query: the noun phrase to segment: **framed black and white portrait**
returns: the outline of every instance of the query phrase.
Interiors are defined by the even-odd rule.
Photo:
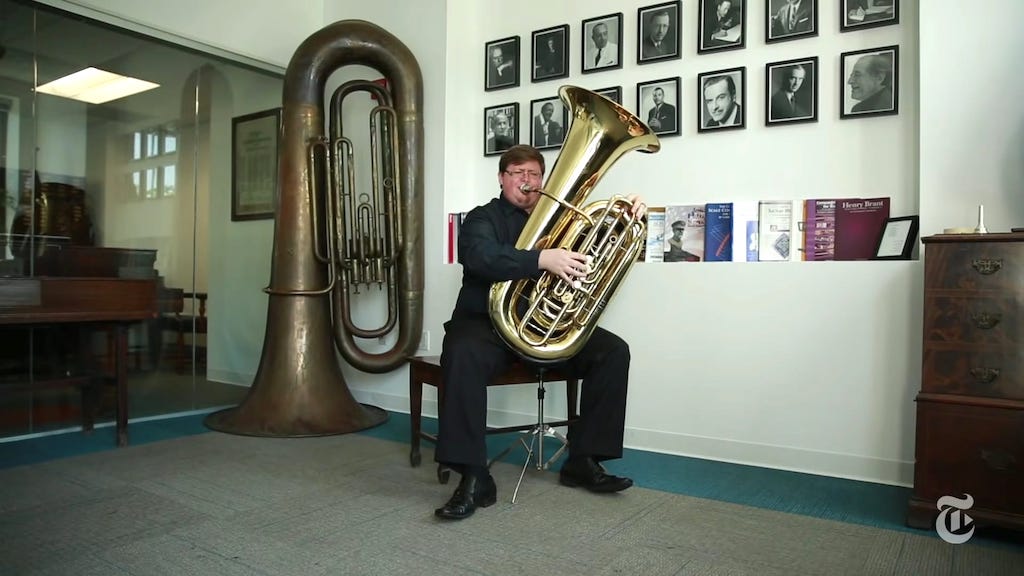
[[[766,43],[773,43],[794,40],[818,35],[818,0],[766,0],[766,5]]]
[[[674,1],[638,8],[637,63],[644,64],[681,58],[680,46],[681,42],[681,1]]]
[[[514,36],[485,43],[485,91],[489,91],[515,87],[519,87],[520,81],[519,70],[520,36]]]
[[[519,104],[515,102],[484,108],[484,156],[499,155],[512,146],[518,143],[518,120]]]
[[[704,132],[745,128],[746,96],[746,67],[733,68],[701,73],[697,75],[698,95],[697,102],[698,132]]]
[[[889,46],[841,53],[841,64],[840,119],[870,116],[891,115],[898,115],[899,76],[899,46]]]
[[[532,32],[532,66],[531,81],[536,82],[567,77],[569,73],[568,66],[568,40],[569,28],[567,24]]]
[[[840,32],[849,32],[864,29],[899,24],[899,6],[900,0],[839,0],[840,6]]]
[[[770,63],[765,65],[766,106],[765,125],[770,126],[818,121],[818,56]]]
[[[621,44],[623,13],[616,13],[588,19],[582,21],[582,73],[591,73],[622,68],[622,48]]]
[[[745,47],[746,11],[746,0],[699,0],[698,49],[699,54],[736,49],[741,49]]]
[[[637,83],[637,116],[646,123],[651,130],[660,136],[680,135],[679,111],[680,105],[680,77],[675,77]]]
[[[611,87],[595,90],[593,91],[611,100],[617,104],[622,105],[622,90],[620,85],[615,87]]]
[[[559,96],[550,98],[536,99],[531,101],[531,144],[537,149],[550,149],[562,147],[568,120],[568,111]]]

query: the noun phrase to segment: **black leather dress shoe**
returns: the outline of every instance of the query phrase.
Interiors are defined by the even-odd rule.
[[[496,503],[496,485],[493,478],[489,473],[484,479],[471,474],[466,474],[462,478],[453,495],[444,506],[435,510],[435,515],[440,518],[449,519],[463,519],[472,515],[478,507],[487,507]]]
[[[570,459],[562,467],[559,476],[560,483],[566,486],[575,487],[582,487],[592,492],[601,493],[609,493],[622,491],[632,486],[634,482],[628,478],[611,475],[596,461],[591,457]]]

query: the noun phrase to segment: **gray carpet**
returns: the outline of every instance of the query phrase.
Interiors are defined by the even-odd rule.
[[[759,509],[635,487],[618,495],[597,495],[560,486],[555,473],[529,470],[515,505],[509,502],[519,472],[517,451],[494,469],[499,488],[499,503],[461,522],[436,521],[431,511],[447,499],[455,484],[439,485],[428,448],[422,468],[409,468],[405,444],[356,435],[301,439],[265,439],[209,433],[0,471],[0,575],[249,575],[393,574],[666,575],[892,575],[1021,574],[1024,570],[1024,550],[971,543],[955,546],[928,535],[893,531]]]

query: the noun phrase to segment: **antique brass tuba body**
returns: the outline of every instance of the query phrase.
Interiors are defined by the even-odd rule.
[[[336,353],[356,368],[373,374],[395,369],[414,353],[422,331],[423,269],[423,180],[422,73],[411,51],[389,32],[367,21],[343,20],[327,26],[307,38],[292,55],[284,79],[278,190],[275,223],[266,330],[259,368],[246,398],[239,406],[207,416],[206,426],[224,432],[260,436],[306,436],[348,433],[377,425],[388,419],[384,410],[358,403],[347,387]],[[369,92],[377,101],[370,118],[373,192],[355,192],[352,143],[342,130],[341,105],[346,96],[357,91]],[[387,319],[377,328],[359,328],[351,315],[350,291],[374,285],[386,291]],[[330,100],[330,137],[325,136],[324,92],[329,74],[348,64],[366,65],[384,75],[386,89],[374,82],[358,80],[341,85]],[[357,346],[354,338],[376,338],[398,328],[396,343],[385,352],[367,353]]]
[[[517,241],[517,249],[564,248],[590,256],[590,273],[577,283],[570,284],[546,271],[538,278],[493,283],[489,296],[490,317],[499,336],[523,357],[540,364],[557,362],[572,357],[586,343],[606,305],[640,253],[646,240],[646,218],[636,219],[629,211],[631,203],[621,196],[583,206],[590,193],[610,167],[625,153],[634,150],[652,154],[660,149],[659,139],[641,120],[617,104],[593,92],[573,86],[561,86],[559,94],[572,120],[560,153],[550,171],[538,201]]]

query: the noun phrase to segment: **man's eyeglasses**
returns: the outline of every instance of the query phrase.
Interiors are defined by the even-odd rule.
[[[510,171],[506,170],[506,174],[507,174],[515,178],[519,178],[525,176],[531,179],[536,179],[541,177],[543,175],[539,172],[520,170]]]

